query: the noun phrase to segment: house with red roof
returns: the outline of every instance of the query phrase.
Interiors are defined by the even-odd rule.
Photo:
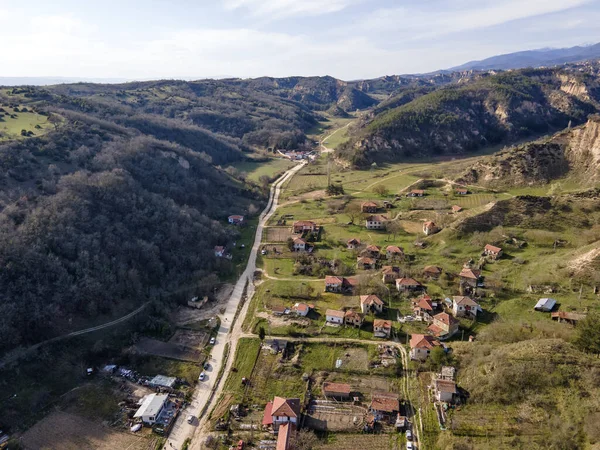
[[[423,361],[427,359],[431,351],[434,348],[443,345],[437,339],[432,336],[428,335],[420,334],[412,334],[410,340],[410,347],[411,349],[409,355],[412,361],[413,360]]]
[[[372,230],[381,230],[386,229],[388,220],[387,216],[379,215],[370,215],[365,220],[365,225],[367,229]]]
[[[344,324],[348,326],[351,326],[356,328],[360,328],[362,325],[364,321],[364,315],[361,313],[351,310],[349,310],[345,312],[344,317]]]
[[[370,201],[366,201],[361,204],[361,212],[366,213],[376,213],[378,209],[378,204],[374,202]]]
[[[350,399],[351,394],[352,390],[350,384],[342,383],[324,382],[322,386],[322,390],[323,394],[326,398],[333,398],[339,400],[346,400]]]
[[[428,221],[423,224],[423,233],[428,236],[429,235],[436,233],[439,231],[439,227],[432,221]]]
[[[297,315],[302,317],[306,317],[309,314],[310,310],[314,309],[314,305],[310,305],[305,303],[297,303],[292,307],[292,311]]]
[[[372,399],[369,408],[369,412],[373,415],[376,420],[390,419],[395,420],[395,418],[400,409],[398,395],[393,393],[387,392],[377,391],[372,394]]]
[[[430,279],[434,279],[437,280],[440,276],[442,273],[442,268],[432,265],[428,265],[430,266],[425,266],[423,270],[423,276]]]
[[[427,295],[423,295],[416,300],[413,305],[413,313],[415,317],[423,321],[429,322],[433,321],[433,315],[435,310],[433,302],[431,298]]]
[[[381,313],[384,307],[384,303],[378,296],[373,294],[367,295],[360,295],[360,302],[361,310],[363,314],[374,313]]]
[[[340,325],[344,324],[345,312],[340,310],[328,309],[326,311],[326,323],[332,325]]]
[[[459,277],[462,283],[472,287],[476,287],[479,280],[481,276],[481,271],[479,270],[472,269],[468,267],[464,267],[459,274]]]
[[[306,231],[313,232],[317,231],[318,227],[316,223],[312,221],[295,221],[292,228],[294,233],[302,233]]]
[[[396,287],[399,292],[409,292],[421,290],[423,289],[423,285],[419,282],[412,278],[400,278],[396,280]]]
[[[495,260],[501,257],[503,252],[501,248],[490,244],[487,244],[484,248],[483,254],[490,257]]]
[[[428,331],[432,334],[439,339],[447,339],[454,335],[458,331],[459,323],[457,319],[451,315],[445,312],[443,312],[438,314],[433,317],[433,323],[428,327]]]
[[[301,409],[300,404],[300,399],[296,398],[290,398],[288,399],[276,396],[272,402],[268,402],[265,408],[262,422],[263,426],[271,428],[276,432],[278,431],[280,426],[287,423],[297,425],[299,421]]]
[[[399,267],[391,266],[384,266],[382,269],[382,279],[383,283],[387,284],[390,283],[395,283],[396,279],[400,278],[400,271]]]
[[[404,257],[404,253],[403,249],[397,246],[396,246],[391,245],[386,247],[386,258],[389,260],[402,260]]]
[[[293,241],[293,247],[294,251],[306,251],[308,247],[307,241],[305,239],[301,238],[294,238]]]
[[[361,243],[360,239],[354,238],[352,238],[347,241],[347,249],[353,250],[358,248],[361,244]]]
[[[420,189],[413,189],[405,196],[410,197],[422,197],[425,195],[425,191]]]
[[[370,270],[375,269],[376,265],[376,261],[374,258],[368,257],[364,256],[366,257],[357,257],[357,268],[365,270]]]
[[[373,325],[374,337],[385,338],[389,338],[391,334],[392,325],[392,321],[390,320],[378,319],[374,319]]]

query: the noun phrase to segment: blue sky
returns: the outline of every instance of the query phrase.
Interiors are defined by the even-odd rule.
[[[427,72],[502,53],[542,47],[564,47],[600,41],[600,0],[233,0],[105,0],[101,2],[74,0],[28,0],[24,2],[0,0],[0,40],[3,44],[0,65],[0,76],[57,76],[91,78],[124,78],[128,79],[189,78],[230,76],[242,77],[306,75],[330,75],[347,80],[394,74]]]

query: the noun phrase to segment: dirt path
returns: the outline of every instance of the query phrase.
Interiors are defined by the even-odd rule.
[[[351,121],[342,127],[338,128],[320,141],[320,145],[322,149],[320,153],[330,153],[334,152],[334,149],[329,148],[325,146],[324,142],[333,136],[333,135],[342,130],[348,128],[350,124],[354,123],[354,121]]]
[[[19,351],[18,353],[10,354],[0,363],[0,370],[6,365],[13,362],[30,353],[45,345],[63,340],[97,331],[123,323],[141,312],[151,302],[145,302],[142,306],[120,318],[97,326],[76,331],[60,336],[38,343],[24,350]]]

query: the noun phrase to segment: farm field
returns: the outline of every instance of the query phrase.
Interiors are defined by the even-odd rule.
[[[274,158],[267,161],[246,161],[235,163],[233,166],[242,173],[246,173],[248,179],[257,183],[260,181],[261,176],[265,176],[272,180],[297,163],[295,163],[285,158]]]
[[[101,450],[126,449],[135,450],[147,450],[153,443],[158,441],[158,437],[144,433],[136,434],[125,432],[120,432],[74,414],[56,411],[52,413],[28,430],[22,437],[22,444],[26,450],[48,450],[58,448],[68,450],[92,449]]]

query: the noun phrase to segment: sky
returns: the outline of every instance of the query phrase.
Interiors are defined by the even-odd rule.
[[[330,75],[345,80],[373,78],[385,75],[428,72],[503,53],[544,47],[564,47],[600,42],[600,0],[212,0],[28,0],[24,2],[0,0],[0,77],[63,77],[132,79],[234,77]]]

